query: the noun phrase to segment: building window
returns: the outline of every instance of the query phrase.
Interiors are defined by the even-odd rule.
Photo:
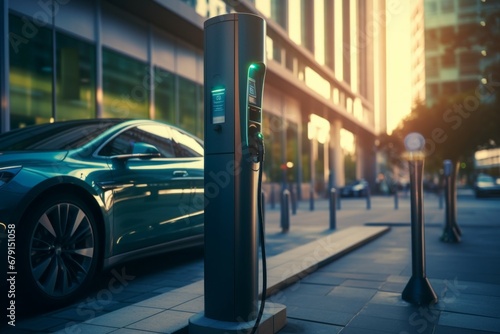
[[[175,78],[174,74],[162,69],[155,67],[154,72],[155,94],[155,111],[154,118],[160,120],[165,121],[171,124],[176,124],[175,107]]]
[[[10,93],[10,128],[13,129],[29,125],[49,122],[52,117],[52,86],[53,64],[52,47],[53,39],[51,30],[37,25],[25,17],[21,18],[14,15],[9,16],[10,73],[9,77]]]
[[[114,51],[107,48],[103,48],[102,56],[103,62],[103,118],[110,118],[116,117],[123,118],[149,118],[149,114],[148,110],[149,104],[149,68],[145,63]]]
[[[272,59],[281,64],[282,62],[282,48],[279,42],[273,41],[272,50]]]
[[[282,27],[286,32],[287,28],[287,12],[288,10],[286,2],[285,2],[281,0],[271,0],[271,18]]]
[[[466,52],[462,52],[459,56],[459,62],[460,73],[461,75],[472,74],[479,74],[479,68],[480,54],[477,52],[472,51],[468,51]]]
[[[294,73],[295,71],[295,67],[294,62],[295,64],[296,59],[293,54],[293,51],[291,50],[285,50],[286,67],[290,72]]]
[[[314,14],[314,5],[311,6],[311,2],[302,0],[300,2],[301,10],[300,8],[301,20],[301,41],[302,41],[301,45],[303,46],[314,54],[315,52],[315,47]],[[323,60],[321,63],[324,63],[324,53],[322,56]]]
[[[332,70],[336,69],[335,68],[335,59],[334,55],[335,45],[335,31],[334,33],[335,26],[334,19],[332,19],[334,16],[334,6],[333,2],[325,1],[324,8],[325,8],[324,15],[325,29],[324,27],[325,41],[325,65]]]
[[[282,175],[281,165],[282,163],[282,135],[283,123],[281,118],[272,114],[264,113],[263,116],[263,127],[265,142],[264,140],[266,156],[264,164],[264,172],[268,182],[277,182],[281,181]]]
[[[436,29],[426,29],[425,34],[425,48],[428,50],[435,50],[437,49],[439,45],[438,34],[437,35],[438,30]]]
[[[455,53],[454,50],[447,50],[443,55],[441,58],[441,66],[444,68],[451,68],[456,67]]]
[[[475,92],[475,90],[479,88],[479,82],[476,80],[463,80],[465,81],[460,81],[459,84],[460,92]]]
[[[297,173],[299,165],[298,156],[298,141],[299,137],[298,132],[298,125],[295,123],[289,121],[287,125],[286,134],[286,161],[287,173],[286,182],[291,183],[297,182],[298,177],[298,173]]]
[[[442,44],[447,45],[451,44],[451,43],[455,42],[456,38],[456,36],[455,31],[453,26],[448,26],[440,29],[440,39]]]
[[[357,51],[351,49],[355,47],[351,42],[351,19],[350,12],[352,4],[347,0],[343,0],[342,11],[343,9],[343,23],[345,28],[343,30],[343,37],[342,41],[343,47],[343,71],[342,69],[343,77],[343,81],[351,85],[351,61],[352,53]]]
[[[178,77],[178,87],[179,109],[179,127],[193,134],[197,133],[198,123],[200,121],[198,116],[199,102],[199,92],[198,85],[194,82],[189,80],[182,77]]]
[[[457,82],[445,82],[443,83],[442,84],[442,94],[445,96],[452,96],[458,93],[457,84]]]
[[[441,13],[453,13],[455,9],[454,6],[454,0],[441,0]]]
[[[426,77],[436,77],[439,75],[439,71],[438,58],[436,57],[430,57],[426,59]]]
[[[429,15],[428,16],[432,15],[436,15],[438,14],[438,10],[436,0],[426,0],[424,4],[425,15]]]
[[[95,118],[95,95],[96,87],[95,70],[96,66],[95,59],[95,46],[85,41],[79,40],[61,33],[56,33],[56,45],[57,49],[56,54],[57,63],[56,80],[56,120],[83,119]]]
[[[473,0],[459,0],[458,7],[462,10],[467,9],[465,8],[476,7],[477,5],[477,1]]]
[[[439,85],[436,83],[432,84],[429,84],[427,88],[426,95],[428,101],[434,101],[438,99],[439,99],[440,93]]]

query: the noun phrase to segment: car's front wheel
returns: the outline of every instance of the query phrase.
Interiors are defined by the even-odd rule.
[[[98,234],[95,217],[86,203],[74,195],[66,194],[60,194],[41,201],[28,215],[26,220],[21,222],[22,234],[20,266],[26,286],[26,291],[30,296],[30,300],[39,300],[45,304],[58,305],[67,303],[79,295],[89,284],[96,272],[99,254]]]

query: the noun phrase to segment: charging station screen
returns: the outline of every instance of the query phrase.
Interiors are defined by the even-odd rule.
[[[257,105],[257,97],[256,84],[254,79],[250,78],[248,78],[248,102],[253,104],[256,105]]]
[[[220,89],[215,89],[211,91],[212,99],[212,123],[215,124],[224,123],[225,121],[225,88],[218,88]]]

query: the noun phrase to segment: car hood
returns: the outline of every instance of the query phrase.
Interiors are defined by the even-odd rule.
[[[51,151],[47,152],[31,151],[16,151],[12,152],[0,152],[0,166],[15,165],[37,165],[58,162],[62,161],[67,155],[69,151]]]

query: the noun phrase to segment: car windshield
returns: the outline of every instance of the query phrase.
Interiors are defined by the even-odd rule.
[[[493,177],[489,175],[481,174],[480,176],[479,174],[477,181],[480,182],[494,183],[494,181],[495,181]]]
[[[66,150],[81,147],[101,134],[112,126],[119,122],[115,120],[89,120],[87,121],[72,121],[31,126],[6,132],[0,135],[0,152],[27,150],[43,151],[52,150]]]

